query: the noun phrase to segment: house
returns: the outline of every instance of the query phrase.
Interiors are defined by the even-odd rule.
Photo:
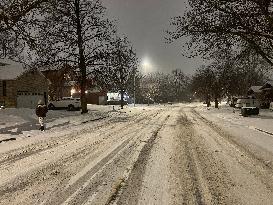
[[[71,92],[73,88],[77,87],[77,81],[79,77],[79,75],[73,68],[73,67],[67,64],[63,64],[65,65],[54,65],[46,66],[42,68],[38,68],[43,74],[51,83],[49,87],[49,96],[50,100],[55,100],[60,99],[64,97],[69,97],[71,96]]]
[[[263,92],[262,93],[263,98],[262,98],[266,103],[266,107],[269,108],[270,101],[271,102],[273,102],[273,81],[268,81],[259,89]]]
[[[269,81],[268,81],[259,89],[263,91],[268,90],[272,90],[273,88],[273,80]]]
[[[86,90],[86,95],[87,103],[90,104],[105,105],[107,101],[107,92],[99,87],[100,86],[96,86],[94,87]],[[72,97],[80,97],[80,91],[75,89],[74,90],[72,93]]]
[[[40,68],[39,69],[51,82],[49,89],[49,96],[50,100],[56,100],[60,99],[64,97],[72,97],[76,98],[80,97],[80,87],[79,83],[80,75],[79,71],[73,67],[67,64],[61,65],[51,65]],[[86,87],[86,98],[88,104],[93,104],[102,105],[106,104],[107,97],[106,93],[108,93],[96,85],[98,84],[92,79],[87,79],[86,82],[87,86]]]
[[[37,102],[41,99],[47,102],[48,91],[48,87],[50,83],[42,73],[36,69],[24,69],[23,65],[14,61],[6,59],[0,59],[0,104],[6,107],[29,108],[36,108]]]
[[[262,97],[262,89],[261,91],[262,86],[252,86],[248,89],[247,94],[249,96],[251,96],[257,99],[261,99]]]
[[[107,98],[107,92],[99,87],[97,86],[92,89],[88,90],[87,89],[86,95],[87,99],[87,103],[91,104],[104,105],[106,104]]]

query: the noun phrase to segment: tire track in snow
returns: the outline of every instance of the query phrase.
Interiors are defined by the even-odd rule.
[[[107,166],[111,166],[117,162],[114,163],[115,160],[120,160],[119,158],[124,155],[122,153],[134,146],[141,137],[146,131],[147,127],[154,127],[153,123],[150,124],[146,122],[152,121],[145,119],[146,123],[141,123],[142,127],[134,132],[124,141],[113,150],[105,152],[99,159],[95,160],[94,165],[88,168],[86,173],[79,178],[72,184],[67,184],[65,189],[56,194],[48,201],[41,204],[63,204],[61,205],[76,204],[74,203],[81,204],[86,203],[86,199],[90,199],[88,203],[92,204],[98,194],[95,191],[99,185],[99,184],[92,187],[90,192],[90,187],[95,179],[101,172],[102,176]],[[152,116],[153,121],[156,121],[156,116]],[[126,158],[130,158],[130,155],[126,155]],[[106,175],[110,173],[105,173]],[[110,148],[113,149],[113,147]]]
[[[60,160],[55,163],[51,163],[47,164],[43,167],[40,167],[36,170],[38,171],[32,170],[29,174],[25,175],[25,174],[18,180],[19,179],[18,178],[14,180],[14,182],[9,183],[14,185],[16,186],[7,186],[6,188],[2,187],[1,190],[1,195],[13,192],[13,193],[17,191],[22,190],[31,186],[36,181],[27,181],[35,178],[39,178],[39,176],[43,177],[47,173],[53,168],[62,170],[62,166],[63,166],[70,163],[70,161],[79,160],[83,157],[89,155],[92,150],[89,146],[85,146],[84,148],[75,152],[74,153],[73,151],[71,155],[66,155],[65,158],[61,158]],[[134,125],[136,129],[135,131],[141,133],[142,128],[149,123],[150,119],[151,118],[155,118],[158,114],[160,112],[149,112],[144,114],[146,115],[142,115],[136,119],[127,123],[123,125],[122,122],[120,128],[110,128],[108,129],[113,131],[111,132],[106,133],[103,135],[107,136],[111,135],[113,139],[114,138],[116,134],[121,133],[125,136],[129,134],[130,134],[131,131],[126,129]],[[137,123],[138,122],[143,122],[141,121],[146,121],[146,123],[140,123],[143,125],[139,127],[138,128]],[[21,183],[15,183],[17,180],[21,181]],[[101,146],[98,144],[96,144],[96,146]],[[149,118],[146,117],[149,116]],[[43,153],[38,153],[41,154]]]
[[[32,154],[30,153],[25,154],[23,157],[17,156],[16,160],[13,160],[9,162],[1,163],[0,169],[5,170],[14,165],[17,161],[22,160],[28,160],[24,158],[31,158],[30,162],[31,161],[35,161],[35,156],[40,157],[40,155],[50,152],[50,150],[55,150],[56,154],[60,148],[65,149],[70,145],[78,143],[77,139],[81,139],[83,134],[89,134],[87,133],[89,132],[84,132],[80,135],[75,135],[76,139],[72,138],[73,139],[65,139],[65,143],[57,143],[57,146],[46,146],[46,148],[45,149],[41,149],[37,151],[33,151]],[[113,136],[120,132],[124,129],[124,125],[123,126],[122,123],[114,123],[104,129],[100,130],[99,131],[100,138],[103,138],[103,136]],[[79,150],[78,149],[78,154],[83,153],[86,151],[90,151],[90,147],[91,148],[98,145],[103,142],[105,141],[102,140],[97,140],[92,143],[88,143]],[[145,116],[139,118],[139,117],[128,124],[125,125],[126,126],[130,126],[133,124],[146,118],[146,114]],[[74,153],[69,154],[65,156],[67,157],[61,159],[63,163],[73,157],[76,158]],[[51,166],[52,162],[48,164],[43,165],[45,166],[40,167],[36,168],[38,173],[40,169],[46,169],[43,167]],[[35,170],[31,170],[31,172],[35,172]],[[29,166],[24,168],[29,169]],[[10,188],[14,191],[15,191],[14,188]],[[104,133],[106,134],[100,134],[100,132]],[[14,179],[16,180],[19,178],[17,177]],[[24,176],[27,173],[23,173]],[[33,145],[31,146],[35,146],[37,145]],[[16,187],[20,187],[22,186],[18,186]],[[154,114],[157,115],[158,113]],[[115,127],[115,129],[112,128]]]
[[[81,135],[86,133],[93,132],[99,129],[104,127],[105,125],[110,123],[114,126],[120,122],[116,121],[118,122],[109,122],[113,119],[111,118],[101,124],[98,125],[94,127],[85,129],[67,134],[60,136],[59,135],[57,139],[52,139],[45,141],[44,141],[29,145],[25,147],[10,151],[1,155],[0,165],[2,166],[3,165],[12,163],[30,156],[36,154],[61,146],[63,146],[70,143],[70,142],[74,140],[75,141],[81,137]],[[129,123],[131,124],[136,123],[145,118],[146,116],[146,112],[144,117],[142,113],[136,116],[134,116],[133,122]],[[107,129],[104,128],[102,131],[104,132],[108,132],[112,130],[113,128],[111,127]]]
[[[244,152],[250,158],[254,160],[259,164],[265,169],[269,171],[271,170],[272,172],[273,167],[267,162],[263,159],[252,152],[247,148],[235,141],[233,136],[227,132],[211,121],[210,121],[204,117],[194,109],[192,111],[195,115],[212,129],[216,132],[222,137],[230,143],[237,147],[240,151]]]
[[[133,168],[128,176],[128,178],[125,183],[126,185],[123,187],[119,187],[122,188],[121,192],[117,191],[117,196],[115,196],[113,200],[110,200],[107,204],[107,205],[114,204],[122,205],[123,204],[131,204],[129,205],[137,204],[138,198],[141,190],[142,180],[144,176],[147,163],[152,149],[159,132],[162,128],[170,116],[171,115],[167,115],[160,125],[155,131],[153,134],[141,150],[139,155],[136,161],[133,166]]]
[[[215,162],[204,147],[200,146],[199,142],[199,138],[196,134],[193,126],[193,122],[189,119],[182,109],[177,122],[178,126],[176,129],[178,129],[177,136],[175,136],[173,157],[171,158],[172,182],[172,192],[175,196],[172,197],[173,204],[220,204],[225,200],[224,196],[221,196],[221,191],[223,191],[226,184],[225,180],[221,180],[218,178],[216,173],[220,174],[221,164],[214,164]],[[211,188],[211,182],[219,188],[215,190]]]
[[[240,166],[241,172],[245,174],[241,176],[249,179],[254,177],[255,181],[251,182],[251,181],[247,183],[245,189],[247,189],[247,186],[256,186],[256,192],[263,190],[261,193],[266,194],[260,198],[262,199],[273,197],[268,193],[273,193],[273,179],[272,168],[265,161],[250,150],[237,142],[236,142],[234,137],[210,121],[205,118],[195,110],[191,112],[214,132],[216,133],[213,138],[218,144],[222,150],[219,151],[224,153],[231,158],[228,160],[233,160],[237,167],[233,169],[239,169],[238,166]],[[239,181],[234,181],[234,186],[239,183],[244,183]],[[249,197],[252,197],[251,191],[249,189]]]

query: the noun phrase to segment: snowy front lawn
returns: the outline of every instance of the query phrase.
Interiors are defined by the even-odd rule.
[[[14,108],[8,108],[4,109],[0,109],[0,142],[6,139],[13,138],[28,136],[35,134],[40,134],[39,128],[38,119],[35,113],[35,109],[21,108],[18,109]],[[50,110],[47,114],[46,120],[46,130],[51,131],[55,130],[56,131],[63,129],[64,127],[68,127],[73,126],[92,121],[104,118],[108,116],[108,112],[113,108],[109,106],[104,106],[88,105],[89,112],[85,115],[81,115],[79,111],[54,110]]]
[[[240,113],[240,109],[236,109],[233,113],[234,109],[223,103],[218,110],[212,107],[208,109],[204,106],[199,104],[194,109],[201,115],[205,118],[209,120],[234,136],[236,141],[250,146],[254,145],[257,147],[262,147],[264,151],[266,149],[269,153],[273,153],[273,148],[272,150],[273,144],[273,112],[267,109],[261,109],[259,115],[252,115],[248,117],[243,117]]]
[[[80,111],[52,110],[48,110],[47,116],[45,120],[46,124],[46,130],[44,133],[39,130],[39,126],[38,119],[35,113],[35,109],[21,108],[20,109],[12,108],[0,109],[0,144],[7,141],[16,140],[29,137],[36,137],[43,136],[52,137],[64,134],[64,132],[69,132],[73,130],[78,130],[82,129],[87,126],[91,126],[87,122],[99,121],[98,120],[110,118],[117,116],[130,114],[131,115],[141,112],[146,109],[151,109],[158,108],[158,106],[151,106],[139,105],[135,107],[132,105],[125,106],[123,111],[119,108],[121,107],[117,105],[96,105],[88,104],[88,113],[83,115],[80,114]]]
[[[227,126],[234,125],[238,125],[247,127],[251,129],[255,129],[256,128],[273,133],[273,112],[268,109],[260,109],[260,111],[259,115],[253,115],[246,117],[242,117],[240,109],[235,109],[231,107],[230,107],[224,103],[222,103],[218,109],[211,107],[208,109],[204,106],[199,106],[195,109],[202,113],[208,118],[211,120],[216,122],[220,120],[223,120]]]

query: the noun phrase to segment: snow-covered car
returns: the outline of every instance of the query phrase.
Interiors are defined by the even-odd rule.
[[[238,98],[238,99],[235,106],[236,108],[249,107],[258,107],[259,109],[260,105],[260,101],[257,99],[255,99],[247,97],[245,98]]]
[[[62,99],[53,101],[49,101],[48,104],[48,109],[68,109],[70,111],[75,110],[79,110],[81,107],[81,103],[80,98],[64,97]]]

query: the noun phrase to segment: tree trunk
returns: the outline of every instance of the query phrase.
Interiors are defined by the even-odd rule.
[[[207,107],[210,107],[210,98],[211,97],[207,96],[206,101]]]
[[[215,99],[215,108],[219,108],[219,103],[217,97]]]
[[[220,96],[218,91],[216,89],[214,96],[215,108],[219,108],[219,101],[218,100],[219,96]]]
[[[121,89],[121,109],[123,109],[124,103],[124,91],[125,90]]]
[[[83,43],[82,30],[82,26],[80,16],[80,0],[76,0],[74,1],[75,7],[75,12],[77,20],[77,33],[79,53],[79,68],[81,72],[81,80],[80,84],[81,90],[81,103],[82,111],[81,113],[83,114],[88,112],[87,107],[87,103],[85,91],[86,89],[86,67],[85,60]]]

